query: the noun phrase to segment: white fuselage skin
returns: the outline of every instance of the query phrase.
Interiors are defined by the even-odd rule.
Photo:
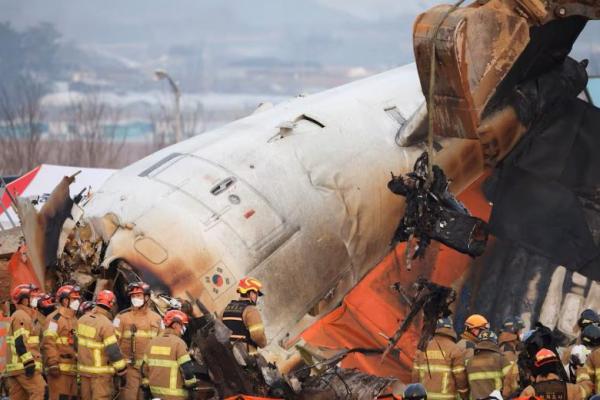
[[[294,335],[298,322],[317,306],[319,315],[337,305],[342,298],[389,250],[390,239],[402,213],[404,201],[386,188],[391,173],[407,173],[423,150],[423,146],[401,147],[394,140],[401,126],[397,113],[409,120],[424,102],[415,66],[409,65],[318,94],[296,98],[159,151],[115,173],[85,206],[85,218],[102,217],[111,212],[121,226],[110,240],[103,265],[121,259],[133,266],[144,276],[149,271],[176,295],[183,295],[186,290],[199,297],[209,308],[218,312],[236,295],[237,280],[245,276],[254,276],[263,282],[265,295],[261,308],[271,346],[282,343]],[[481,173],[481,157],[477,140],[447,139],[435,159],[455,180],[452,190],[460,191]],[[468,158],[475,160],[466,175],[459,171]]]

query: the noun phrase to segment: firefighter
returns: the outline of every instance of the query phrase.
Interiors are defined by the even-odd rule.
[[[473,356],[466,360],[466,369],[470,392],[470,398],[473,400],[489,397],[492,392],[496,390],[501,391],[503,396],[508,397],[518,386],[518,370],[516,364],[512,363],[499,351],[497,334],[489,330],[481,330],[477,338],[478,341],[475,347]]]
[[[80,302],[80,288],[72,285],[64,285],[56,291],[56,302],[59,308],[49,315],[44,326],[44,333],[42,341],[42,351],[48,384],[49,400],[56,400],[71,399],[78,396],[77,377],[77,356],[75,340],[75,334],[77,327],[76,311]]]
[[[91,312],[96,305],[95,302],[91,301],[85,301],[80,304],[78,311],[77,309],[77,311],[76,315],[78,319],[90,312]]]
[[[112,399],[114,386],[120,391],[126,384],[126,362],[117,343],[114,327],[111,321],[112,317],[111,310],[115,303],[115,296],[110,290],[102,290],[97,295],[95,309],[79,318],[77,329],[79,371],[81,378],[81,400],[99,400]],[[113,384],[113,377],[116,382]]]
[[[10,399],[15,400],[43,400],[46,384],[41,373],[42,367],[40,349],[40,342],[41,326],[37,318],[37,306],[40,296],[40,290],[34,284],[20,284],[13,289],[11,297],[16,309],[11,318],[7,339],[7,358],[6,373]]]
[[[598,376],[598,371],[600,371],[600,327],[595,324],[588,324],[583,330],[581,336],[582,343],[591,351],[586,360],[581,360],[583,367],[577,368],[576,373],[577,378],[576,382],[583,385],[586,391],[586,395],[596,394],[600,394],[600,376]]]
[[[524,322],[520,317],[516,316],[505,319],[498,340],[501,352],[512,362],[516,363],[523,346],[519,338],[521,330],[524,329]]]
[[[461,334],[461,338],[458,343],[459,347],[461,347],[465,352],[465,356],[467,359],[472,357],[474,352],[476,341],[477,343],[477,337],[482,330],[488,330],[490,326],[488,320],[483,316],[479,314],[473,314],[466,319],[464,332]]]
[[[565,365],[569,364],[570,373],[574,372],[579,367],[585,363],[585,356],[585,347],[582,342],[582,338],[583,330],[589,325],[600,325],[600,318],[596,312],[590,309],[582,311],[578,319],[576,328],[573,330],[580,333],[576,341],[562,351],[561,361]]]
[[[422,384],[418,383],[413,383],[408,385],[404,391],[403,399],[408,400],[427,400],[428,396],[428,393],[426,389]]]
[[[559,359],[555,353],[548,349],[542,348],[536,353],[532,371],[534,378],[534,382],[529,386],[523,390],[520,396],[525,398],[529,398],[533,396],[540,396],[545,399],[560,400],[584,400],[588,396],[585,389],[582,384],[573,384],[562,381],[559,376],[558,369],[563,367]]]
[[[40,300],[38,301],[38,305],[37,310],[42,314],[43,318],[40,319],[41,325],[44,326],[45,324],[45,320],[48,315],[52,313],[56,310],[56,305],[52,296],[48,294],[44,293],[40,296]]]
[[[257,348],[262,348],[266,346],[267,342],[261,315],[256,306],[258,301],[259,297],[263,295],[261,282],[254,278],[247,277],[239,281],[237,292],[240,294],[240,299],[231,301],[226,307],[223,312],[222,319],[223,323],[232,331],[231,339],[234,344],[241,343],[245,344],[246,349],[249,355],[257,355]]]
[[[127,293],[130,298],[132,307],[123,311],[117,315],[113,322],[119,346],[122,351],[123,355],[128,362],[127,373],[127,383],[126,387],[122,389],[119,395],[119,399],[124,400],[131,400],[138,399],[140,395],[140,387],[141,379],[140,368],[147,345],[151,339],[155,338],[160,333],[162,325],[162,321],[160,316],[149,308],[150,292],[150,286],[143,282],[136,282],[128,284]]]
[[[160,335],[149,342],[145,352],[142,367],[142,390],[146,399],[157,398],[164,400],[186,399],[190,397],[190,392],[197,388],[198,382],[194,374],[194,366],[185,343],[181,338],[187,327],[189,320],[188,316],[180,310],[169,310],[163,318],[165,329]]]
[[[464,365],[464,352],[456,343],[457,338],[451,319],[449,317],[437,320],[435,334],[428,344],[425,352],[417,350],[413,367],[413,373],[412,378],[413,382],[420,382],[427,391],[430,400],[448,400],[455,399],[459,394],[462,399],[467,399],[468,390],[467,377]]]

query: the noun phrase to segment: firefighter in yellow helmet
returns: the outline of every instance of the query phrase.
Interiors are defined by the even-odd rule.
[[[461,338],[457,344],[461,348],[465,351],[465,358],[470,358],[473,356],[476,343],[477,343],[477,337],[481,331],[485,330],[489,330],[490,326],[488,320],[483,316],[479,314],[473,314],[466,319],[464,332],[461,334]]]
[[[63,285],[56,291],[56,301],[59,308],[49,315],[45,323],[42,344],[43,355],[49,390],[49,400],[61,400],[66,398],[70,399],[78,396],[77,373],[77,354],[75,340],[75,334],[77,327],[76,313],[80,304],[80,288],[72,285]]]
[[[162,328],[162,321],[160,316],[149,308],[149,304],[151,292],[149,284],[143,282],[133,282],[128,284],[127,291],[132,307],[123,311],[116,316],[113,322],[119,346],[125,358],[128,362],[127,373],[127,384],[119,394],[119,400],[137,400],[139,396],[141,379],[140,368],[146,348],[150,340],[158,336]]]
[[[12,301],[16,309],[11,318],[7,339],[7,360],[6,371],[9,394],[9,398],[13,400],[40,400],[44,399],[45,382],[41,374],[40,336],[42,328],[37,319],[38,310],[36,309],[41,293],[35,284],[20,284],[14,288],[11,294]]]
[[[222,321],[232,332],[231,339],[234,344],[239,343],[245,344],[248,354],[253,355],[257,354],[257,348],[262,348],[266,346],[267,342],[261,315],[256,306],[259,297],[263,295],[261,282],[251,277],[247,277],[240,280],[237,291],[240,295],[240,299],[231,301],[226,307],[222,315]]]
[[[427,397],[431,400],[455,400],[458,394],[463,400],[468,399],[468,385],[465,367],[464,351],[458,347],[452,321],[449,317],[437,320],[435,334],[427,345],[426,351],[417,350],[413,366],[412,381],[421,383],[427,391]]]
[[[117,343],[114,327],[112,323],[112,315],[111,310],[116,302],[115,294],[108,290],[102,290],[97,295],[95,308],[89,313],[84,315],[79,319],[77,328],[78,350],[78,366],[81,379],[81,400],[108,400],[113,398],[113,379],[115,379],[117,390],[121,390],[126,384],[126,362]]]
[[[194,374],[194,366],[186,344],[181,338],[186,329],[190,318],[180,310],[169,310],[163,318],[165,329],[159,336],[154,338],[149,342],[144,355],[142,366],[142,390],[145,399],[158,398],[165,400],[196,398],[198,394],[195,390],[199,383]]]

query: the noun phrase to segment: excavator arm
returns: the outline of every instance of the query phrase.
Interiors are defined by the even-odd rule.
[[[510,152],[527,128],[518,119],[517,113],[506,106],[507,99],[518,84],[546,73],[564,61],[588,20],[600,18],[600,0],[478,0],[467,6],[452,10],[452,5],[439,5],[420,15],[414,24],[414,50],[423,92],[429,97],[430,82],[434,82],[432,97],[428,99],[433,121],[433,131],[436,136],[478,139],[481,143],[487,165],[494,165]],[[431,60],[435,48],[436,63],[434,75],[431,81]]]
[[[600,279],[600,162],[595,161],[600,150],[600,109],[577,98],[587,84],[586,60],[579,62],[569,57],[573,45],[588,22],[593,19],[600,19],[600,0],[480,0],[463,7],[440,5],[420,15],[414,24],[414,50],[422,88],[427,100],[430,119],[430,137],[451,137],[472,139],[480,144],[485,164],[493,170],[484,187],[487,197],[493,206],[489,224],[492,235],[512,241],[592,279]]]

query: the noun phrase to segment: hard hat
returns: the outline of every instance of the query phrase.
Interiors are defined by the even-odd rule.
[[[534,362],[534,366],[537,368],[550,364],[558,362],[558,358],[554,352],[546,348],[542,348],[536,353]]]
[[[596,394],[592,396],[588,399],[591,400],[600,400],[600,394]]]
[[[594,324],[588,324],[583,330],[581,335],[581,339],[582,343],[588,347],[595,347],[600,346],[600,327]]]
[[[420,383],[413,383],[408,385],[405,390],[403,398],[407,400],[427,400],[427,392],[424,386]]]
[[[482,329],[489,329],[489,323],[487,319],[483,316],[479,314],[473,314],[466,319],[465,324],[466,328],[469,329],[479,328]]]
[[[26,284],[22,284],[18,285],[12,290],[11,294],[11,298],[14,304],[19,304],[23,299],[30,298],[32,295],[40,293],[39,288],[33,284],[30,283]]]
[[[81,316],[95,307],[96,303],[92,301],[85,301],[81,303],[77,311],[77,316],[79,317]]]
[[[115,303],[116,299],[116,298],[113,292],[109,290],[103,290],[98,293],[98,294],[96,298],[96,304],[98,305],[102,305],[109,308],[109,309],[112,308]]]
[[[521,317],[517,316],[507,318],[503,323],[502,328],[503,333],[504,332],[508,332],[516,334],[523,329],[524,329],[525,325],[524,322]]]
[[[170,310],[164,315],[163,320],[165,327],[168,327],[177,322],[183,325],[187,325],[189,323],[189,319],[188,315],[183,312],[179,310]]]
[[[446,328],[453,329],[453,323],[452,319],[448,316],[448,317],[438,319],[436,322],[436,329]]]
[[[498,344],[498,337],[495,332],[485,329],[487,330],[483,330],[478,334],[477,339],[480,342],[487,341],[491,342],[495,344]]]
[[[65,285],[60,287],[57,291],[55,296],[56,300],[56,302],[60,303],[63,299],[68,298],[76,299],[80,298],[80,289],[78,286],[72,285]]]
[[[594,311],[590,309],[586,309],[581,313],[577,323],[580,328],[583,329],[587,326],[591,324],[596,324],[600,323],[600,318],[598,314]]]
[[[141,282],[132,282],[128,284],[127,289],[127,295],[130,296],[134,294],[138,294],[149,295],[151,294],[150,286],[147,283],[139,281]]]
[[[255,278],[247,277],[240,280],[238,287],[237,292],[241,294],[246,294],[251,291],[255,291],[260,296],[264,295],[261,290],[262,288],[262,283]]]
[[[53,298],[51,295],[44,293],[43,292],[38,303],[38,307],[41,308],[45,308],[52,307],[54,304]]]

